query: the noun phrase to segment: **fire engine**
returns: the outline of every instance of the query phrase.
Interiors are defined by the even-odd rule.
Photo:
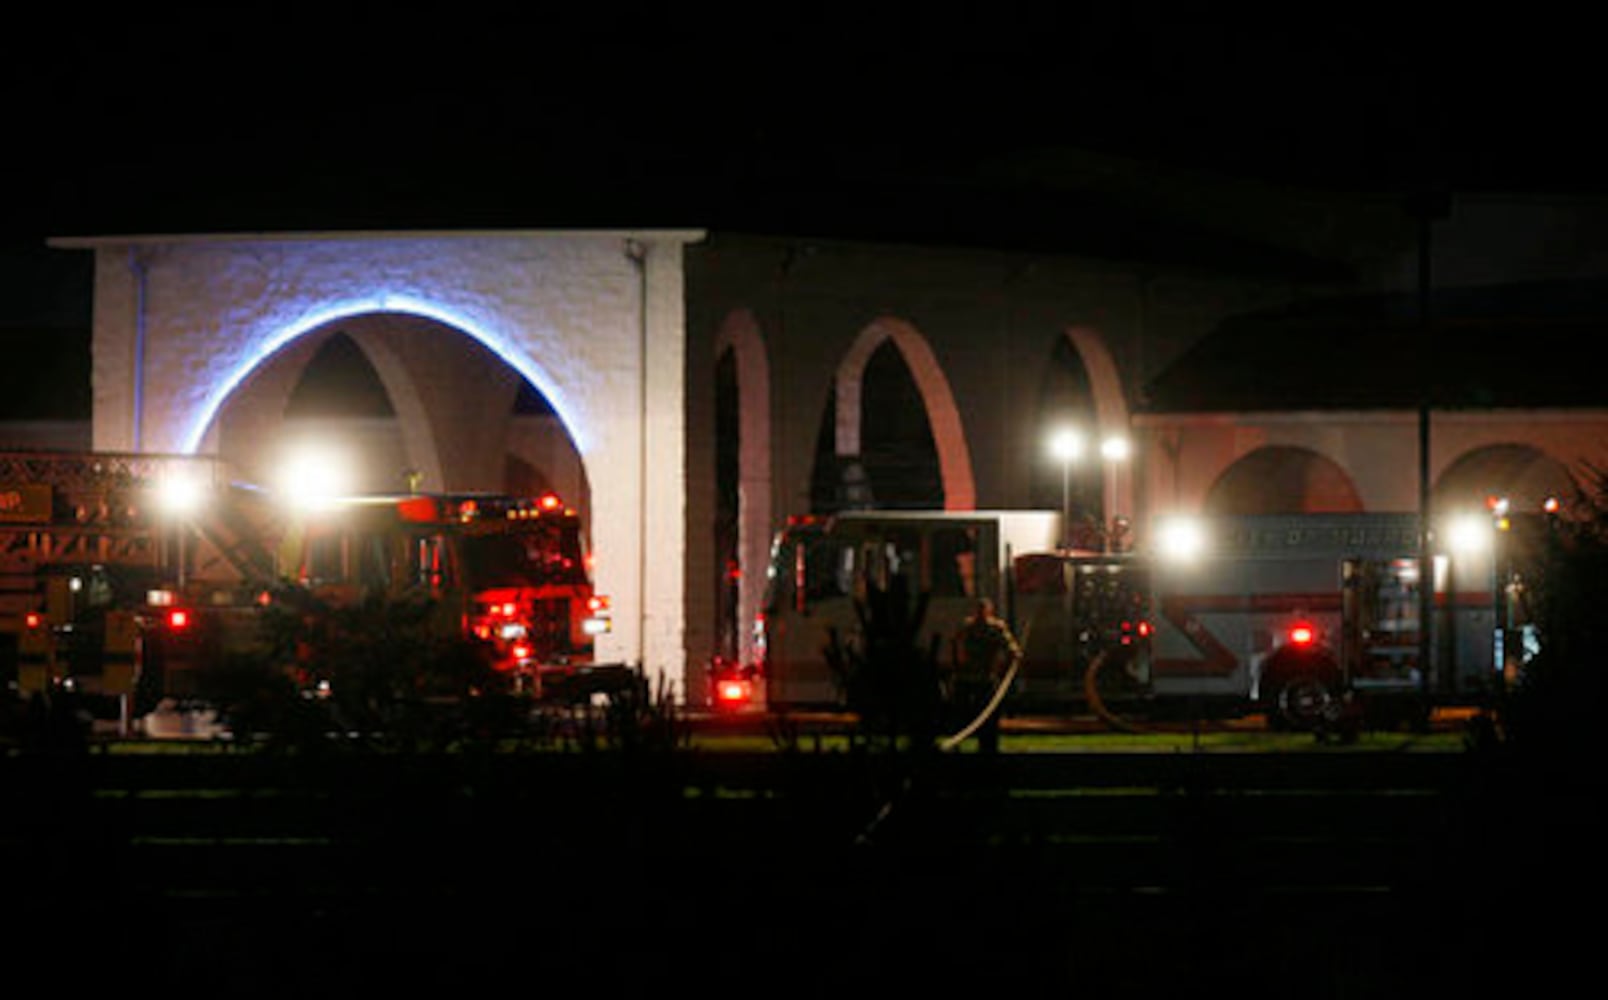
[[[927,597],[920,640],[947,655],[948,641],[984,597],[1010,622],[1024,651],[1011,699],[1014,707],[1063,707],[1086,698],[1084,675],[1097,656],[1118,660],[1109,677],[1142,677],[1146,634],[1144,567],[1133,554],[1058,549],[1061,515],[1046,511],[851,511],[824,517],[792,517],[773,542],[765,597],[755,632],[760,661],[750,668],[754,702],[775,709],[840,707],[841,694],[824,652],[830,632],[852,637],[860,631],[856,605],[870,586],[885,587],[894,576],[905,575],[911,593]],[[733,667],[723,663],[715,676],[716,698],[734,699],[745,692],[732,685]]]
[[[1527,607],[1525,582],[1531,537],[1539,521],[1511,516],[1498,501],[1489,510],[1464,512],[1434,527],[1426,550],[1416,513],[1307,514],[1158,519],[1152,539],[1151,564],[1155,618],[1149,684],[1158,699],[1242,698],[1263,709],[1273,723],[1306,727],[1347,708],[1389,719],[1422,722],[1433,705],[1475,702],[1504,687],[1537,650],[1538,638]],[[1427,572],[1421,565],[1424,550],[1431,555]]]
[[[609,601],[594,591],[580,518],[553,493],[533,498],[471,493],[344,498],[292,509],[270,492],[234,481],[218,459],[176,454],[0,452],[0,680],[12,697],[25,700],[70,688],[121,733],[163,702],[205,700],[209,673],[228,657],[260,652],[262,611],[272,591],[285,584],[303,587],[330,603],[411,592],[428,598],[439,633],[479,639],[494,664],[534,695],[613,689],[630,681],[626,667],[594,663],[594,637],[611,629]]]
[[[545,696],[581,685],[604,686],[621,680],[624,667],[595,663],[594,638],[611,630],[610,601],[594,591],[581,518],[553,492],[530,498],[493,494],[416,494],[345,497],[321,503],[294,516],[279,547],[280,576],[337,605],[379,596],[417,595],[430,600],[438,632],[472,637],[484,644],[496,669],[510,675],[518,689]]]
[[[159,676],[175,692],[184,693],[201,650],[193,640],[199,607],[222,616],[233,599],[251,590],[271,571],[271,559],[245,505],[224,502],[205,512],[181,512],[181,498],[204,491],[227,497],[234,488],[216,460],[176,455],[0,451],[0,680],[15,698],[47,697],[63,687],[75,691],[99,719],[127,732],[132,719],[151,707]],[[196,600],[204,586],[208,599]]]
[[[1024,654],[1007,704],[1010,711],[1059,713],[1118,703],[1139,714],[1265,712],[1272,725],[1311,728],[1352,709],[1384,720],[1422,722],[1433,705],[1478,700],[1503,685],[1536,650],[1537,637],[1525,607],[1523,536],[1516,519],[1486,511],[1435,531],[1427,601],[1421,595],[1419,520],[1416,514],[1311,514],[1157,519],[1143,545],[1129,552],[1085,551],[1059,547],[1059,515],[1028,511],[928,512],[860,511],[825,517],[793,517],[774,539],[764,606],[756,624],[757,663],[743,667],[721,662],[714,673],[716,697],[780,709],[841,707],[841,696],[824,654],[830,632],[853,637],[860,629],[854,602],[898,572],[906,574],[914,592],[930,595],[922,641],[951,635],[981,596],[992,599],[1016,632]],[[1429,608],[1428,636],[1419,633],[1423,608]]]

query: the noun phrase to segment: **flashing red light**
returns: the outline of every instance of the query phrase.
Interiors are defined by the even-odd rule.
[[[1316,630],[1312,625],[1305,623],[1297,623],[1288,630],[1288,639],[1291,644],[1297,646],[1310,646],[1316,639]]]
[[[751,685],[746,681],[738,679],[725,679],[718,682],[716,686],[716,697],[719,704],[730,707],[747,703],[751,697]]]
[[[1142,638],[1151,636],[1152,630],[1151,623],[1145,620],[1138,621],[1136,632]]]
[[[31,630],[40,628],[43,624],[43,616],[37,612],[27,612],[24,618],[25,627]]]
[[[167,615],[167,624],[170,629],[176,631],[182,631],[188,629],[192,622],[190,614],[186,609],[171,609]]]
[[[542,511],[554,511],[562,508],[562,499],[555,493],[548,492],[541,495],[538,500],[538,505]]]
[[[505,602],[499,605],[495,609],[497,613],[506,618],[512,618],[516,616],[518,608],[516,602]]]
[[[514,659],[522,662],[528,660],[532,657],[533,651],[532,647],[528,644],[524,643],[517,643],[511,647],[511,653]]]
[[[412,497],[400,501],[398,505],[398,513],[403,521],[430,523],[440,518],[436,500],[426,497]]]

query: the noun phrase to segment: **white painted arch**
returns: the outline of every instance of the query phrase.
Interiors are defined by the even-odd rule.
[[[964,427],[948,379],[925,337],[910,322],[891,317],[881,317],[864,327],[839,364],[836,375],[835,451],[838,456],[859,455],[861,443],[863,373],[874,351],[890,340],[902,355],[923,400],[938,457],[946,510],[971,510],[976,508],[975,477]]]
[[[598,586],[615,601],[615,631],[600,643],[601,658],[641,664],[681,692],[686,664],[682,627],[685,484],[683,247],[703,237],[697,231],[495,231],[452,233],[370,233],[101,237],[52,241],[58,246],[95,252],[92,447],[106,451],[203,452],[216,448],[212,429],[221,406],[251,373],[286,345],[339,319],[392,312],[428,318],[476,339],[538,388],[550,401],[580,453],[591,485]]]
[[[772,517],[771,406],[770,367],[762,332],[751,310],[739,308],[727,316],[717,332],[714,357],[718,361],[728,349],[734,356],[739,403],[738,508],[738,557],[742,574],[738,592],[738,654],[742,662],[752,662],[756,650],[751,627],[762,605],[773,528]]]

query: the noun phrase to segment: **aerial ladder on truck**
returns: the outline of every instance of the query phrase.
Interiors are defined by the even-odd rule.
[[[273,563],[263,539],[273,531],[263,520],[272,508],[253,502],[216,458],[138,453],[0,451],[0,682],[14,699],[47,698],[68,688],[123,731],[142,709],[136,692],[151,688],[152,673],[171,669],[174,681],[185,674],[196,651],[179,640],[197,624],[199,608],[221,617],[269,581]]]

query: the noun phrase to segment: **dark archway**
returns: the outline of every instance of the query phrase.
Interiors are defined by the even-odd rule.
[[[1341,467],[1330,459],[1310,449],[1291,446],[1266,446],[1243,456],[1224,471],[1208,492],[1204,505],[1206,512],[1217,515],[1234,515],[1359,512],[1363,510],[1361,499],[1351,479]]]
[[[736,351],[727,347],[718,358],[715,377],[715,484],[714,545],[716,629],[715,638],[716,650],[721,655],[735,660],[741,655],[739,604],[741,571],[740,490],[741,420]]]
[[[859,453],[845,456],[837,453],[838,403],[835,390],[828,394],[818,437],[811,495],[811,508],[818,513],[865,506],[887,509],[943,509],[946,501],[938,450],[929,420],[927,403],[897,343],[888,337],[871,353],[860,376]]]
[[[1577,485],[1565,466],[1539,449],[1528,445],[1508,443],[1481,447],[1462,455],[1444,471],[1434,486],[1434,500],[1437,507],[1445,510],[1464,509],[1482,509],[1488,497],[1497,496],[1506,499],[1513,511],[1539,511],[1543,501],[1550,496],[1568,501],[1576,493]]]

